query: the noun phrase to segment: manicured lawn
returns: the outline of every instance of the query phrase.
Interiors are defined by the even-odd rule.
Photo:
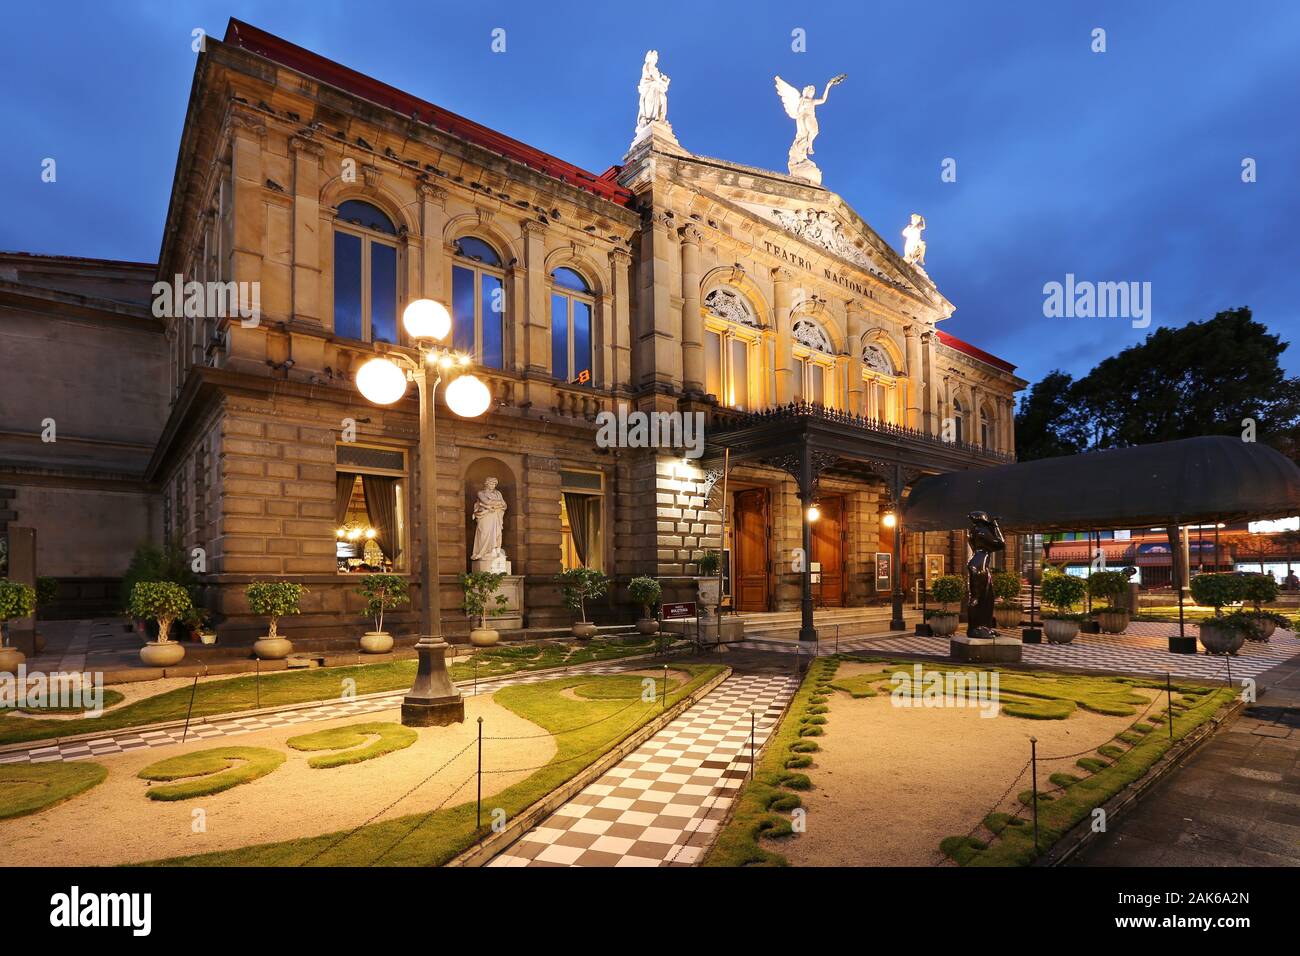
[[[283,753],[268,748],[246,747],[221,747],[176,756],[153,763],[139,771],[138,778],[153,781],[181,781],[161,786],[150,786],[146,793],[151,800],[174,801],[215,794],[252,781],[271,773],[287,759]]]
[[[332,728],[290,738],[286,743],[291,748],[302,751],[315,751],[328,750],[337,752],[311,757],[308,762],[311,768],[324,769],[362,762],[407,748],[416,742],[418,735],[414,729],[390,722],[368,722]]]
[[[485,821],[491,809],[502,808],[508,821],[593,762],[663,709],[663,700],[642,701],[640,680],[628,681],[624,675],[598,676],[580,674],[495,691],[494,701],[553,734],[557,752],[523,780],[493,795],[485,806]],[[472,775],[452,798],[466,802],[363,826],[354,830],[161,861],[159,865],[208,866],[291,866],[442,865],[490,831],[488,825],[476,830]],[[674,665],[674,669],[691,675],[685,683],[670,678],[668,706],[707,682],[723,670],[719,665]],[[582,688],[586,693],[566,697],[564,691]],[[613,687],[625,696],[604,696],[613,693]]]
[[[349,679],[356,695],[406,689],[411,685],[417,664],[413,659],[361,665],[275,673],[261,676],[250,675],[209,681],[200,680],[194,698],[193,717],[203,717],[256,709],[301,703],[339,699]],[[476,652],[472,658],[455,662],[450,669],[453,680],[471,680],[478,660],[478,678],[485,679],[517,672],[615,659],[649,653],[653,648],[652,638],[624,644],[621,639],[595,640],[586,643],[550,643],[494,648]],[[29,741],[91,732],[98,733],[186,717],[192,688],[183,687],[123,706],[95,718],[54,721],[0,716],[0,744]]]
[[[55,761],[36,764],[22,763],[0,765],[0,820],[36,813],[88,790],[102,782],[107,776],[108,770],[101,765],[85,761]]]
[[[17,707],[0,705],[0,714],[10,711],[16,710],[26,714],[62,714],[85,713],[86,707],[32,706]],[[124,697],[120,692],[110,689],[104,689],[101,705],[104,709],[114,706],[122,701]]]

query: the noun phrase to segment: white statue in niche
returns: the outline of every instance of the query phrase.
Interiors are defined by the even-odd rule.
[[[828,81],[820,99],[815,98],[815,87],[811,85],[805,86],[801,92],[778,76],[775,76],[775,87],[787,115],[796,121],[796,135],[788,153],[788,168],[790,175],[804,179],[818,186],[821,182],[821,171],[808,157],[814,153],[813,144],[819,132],[819,126],[814,109],[826,102],[830,88],[844,81],[846,74],[840,74]]]
[[[488,476],[479,491],[474,505],[473,514],[476,528],[471,556],[474,571],[503,572],[510,574],[511,566],[502,547],[503,524],[507,506],[504,496],[497,489],[498,479]]]
[[[925,220],[921,215],[912,213],[909,225],[901,232],[905,239],[904,258],[909,264],[923,268],[925,263],[926,243],[920,236],[926,227]]]
[[[667,102],[667,91],[671,80],[657,68],[658,56],[657,50],[651,50],[646,53],[640,81],[638,85],[639,99],[639,109],[637,121],[637,133],[654,122],[666,122]]]

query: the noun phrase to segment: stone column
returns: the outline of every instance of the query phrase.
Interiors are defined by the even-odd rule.
[[[623,249],[615,249],[609,253],[610,271],[611,275],[610,294],[613,304],[613,331],[612,335],[613,367],[606,372],[608,379],[605,384],[611,387],[627,388],[631,383],[631,330],[630,305],[632,292],[630,285],[631,254]]]
[[[703,337],[704,332],[700,301],[700,265],[699,244],[703,236],[696,227],[688,225],[679,230],[681,245],[682,346],[683,388],[687,393],[703,393],[705,380]]]
[[[923,366],[920,331],[914,323],[904,327],[905,340],[906,380],[906,416],[904,422],[909,428],[918,429],[923,428],[922,413],[922,398],[926,380]]]
[[[416,186],[420,204],[422,243],[421,266],[421,295],[450,307],[449,295],[445,289],[444,235],[447,218],[445,206],[448,193],[442,187],[429,183],[421,183]]]
[[[922,364],[924,377],[925,423],[924,430],[929,434],[936,437],[939,433],[940,403],[937,389],[938,383],[935,367],[934,330],[929,330],[922,335]]]
[[[853,299],[846,302],[849,362],[848,369],[848,394],[849,400],[847,410],[854,414],[865,416],[867,412],[865,384],[863,378],[862,339],[865,329],[864,315],[861,309]]]
[[[793,344],[791,315],[793,288],[793,274],[786,268],[780,267],[773,270],[775,323],[776,335],[776,398],[778,405],[792,402],[794,398],[794,367],[792,349]]]
[[[524,357],[526,372],[550,375],[550,344],[549,307],[545,261],[545,225],[535,221],[525,221],[521,226],[524,248],[524,268],[525,306],[522,325],[525,340]],[[513,319],[519,327],[519,316]]]

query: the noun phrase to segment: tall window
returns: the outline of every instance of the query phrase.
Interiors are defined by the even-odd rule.
[[[892,424],[903,424],[903,411],[905,404],[905,381],[900,375],[888,351],[879,342],[868,342],[863,347],[863,375],[866,386],[866,417],[875,421]]]
[[[954,425],[954,437],[957,442],[962,442],[964,439],[964,409],[959,399],[954,397],[952,402]]]
[[[561,546],[562,568],[588,567],[599,570],[603,567],[603,543],[602,520],[603,484],[602,474],[595,472],[561,470]]]
[[[578,385],[589,386],[594,385],[593,358],[593,323],[594,301],[591,289],[581,275],[569,268],[557,268],[551,275],[553,286],[551,297],[551,357],[552,375],[557,379]]]
[[[745,296],[735,289],[723,287],[711,291],[703,300],[705,327],[704,336],[705,390],[725,405],[741,410],[751,410],[759,401],[755,396],[760,392],[754,386],[755,370],[759,365],[756,355],[760,339],[757,319]]]
[[[798,319],[793,326],[794,387],[795,399],[828,407],[837,407],[835,384],[835,360],[832,346],[823,329],[811,319]]]
[[[338,337],[397,344],[398,278],[397,231],[391,219],[373,205],[359,200],[347,200],[339,206],[335,221],[334,240],[334,332]]]
[[[986,409],[981,407],[979,417],[980,443],[981,447],[987,449],[992,448],[992,436],[990,420]]]
[[[405,452],[401,449],[349,444],[336,445],[335,543],[337,570],[341,573],[366,573],[406,568],[407,465]]]
[[[455,258],[452,271],[452,293],[453,349],[472,355],[478,364],[493,368],[504,368],[504,322],[506,310],[504,286],[504,274],[501,257],[491,245],[477,237],[467,236],[454,241]]]

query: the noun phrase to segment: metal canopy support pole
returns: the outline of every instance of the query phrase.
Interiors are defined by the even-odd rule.
[[[719,602],[717,612],[717,641],[721,642],[721,612],[723,600],[723,588],[724,566],[723,557],[725,553],[727,520],[728,515],[727,504],[727,486],[728,480],[730,448],[726,447],[724,451],[724,457],[720,511],[721,518],[718,557],[718,576]],[[735,598],[733,594],[732,607],[732,613],[736,614]]]
[[[805,441],[802,448],[800,460],[799,493],[801,504],[803,564],[802,580],[800,641],[817,642],[817,634],[814,619],[811,572],[812,530],[808,512],[813,502],[814,492],[811,458]]]

